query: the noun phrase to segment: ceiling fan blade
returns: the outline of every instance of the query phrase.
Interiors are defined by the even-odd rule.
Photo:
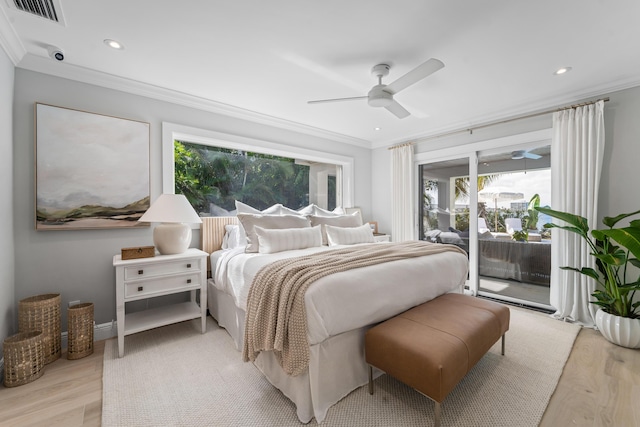
[[[444,67],[443,63],[437,59],[431,58],[425,62],[388,85],[386,86],[385,91],[395,94],[425,78],[435,72]]]
[[[360,96],[358,97],[337,98],[333,99],[315,100],[306,102],[309,104],[315,104],[322,103],[335,102],[346,101],[364,99],[368,99],[368,96]]]
[[[404,118],[410,115],[410,113],[396,101],[394,100],[391,104],[385,107],[386,109],[400,119]]]
[[[530,159],[539,159],[543,156],[537,155],[539,154],[530,153],[525,151],[524,153],[524,157]]]

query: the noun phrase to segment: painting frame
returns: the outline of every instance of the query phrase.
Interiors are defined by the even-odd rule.
[[[34,106],[34,162],[35,184],[34,195],[35,227],[36,231],[130,228],[149,227],[149,223],[136,221],[150,207],[150,123],[37,102]]]

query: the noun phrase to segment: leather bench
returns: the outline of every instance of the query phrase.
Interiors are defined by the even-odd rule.
[[[502,338],[502,356],[505,350],[504,336],[509,328],[510,313],[509,308],[498,303],[460,294],[445,294],[396,316],[373,327],[365,334],[365,355],[369,368],[369,393],[373,395],[373,367],[378,368],[430,398],[435,402],[435,427],[440,426],[441,410],[441,403],[460,381],[500,338]]]

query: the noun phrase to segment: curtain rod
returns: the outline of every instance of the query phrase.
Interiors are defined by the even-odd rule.
[[[388,146],[388,150],[399,148],[406,146],[410,146],[415,144],[415,142],[407,142],[405,143],[404,143],[396,145],[389,147]]]
[[[609,101],[609,97],[605,97],[597,100],[576,104],[554,109],[516,117],[486,124],[444,133],[419,139],[417,142],[421,142],[465,132],[473,133],[473,130],[481,129],[501,124],[509,123],[514,121],[531,118],[566,110],[594,104],[600,101],[607,102]],[[388,148],[391,149],[405,145],[405,143]],[[414,142],[408,143],[413,144]]]

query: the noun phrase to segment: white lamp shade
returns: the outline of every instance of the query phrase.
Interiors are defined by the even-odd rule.
[[[153,234],[154,244],[160,253],[164,255],[175,254],[179,254],[185,252],[191,243],[192,234],[191,229],[188,223],[201,223],[202,221],[184,195],[178,194],[162,194],[149,208],[138,221],[143,222],[158,222],[162,223],[155,227]]]
[[[138,221],[143,222],[183,223],[201,223],[202,221],[184,195],[180,194],[161,194],[159,198],[154,202]]]

